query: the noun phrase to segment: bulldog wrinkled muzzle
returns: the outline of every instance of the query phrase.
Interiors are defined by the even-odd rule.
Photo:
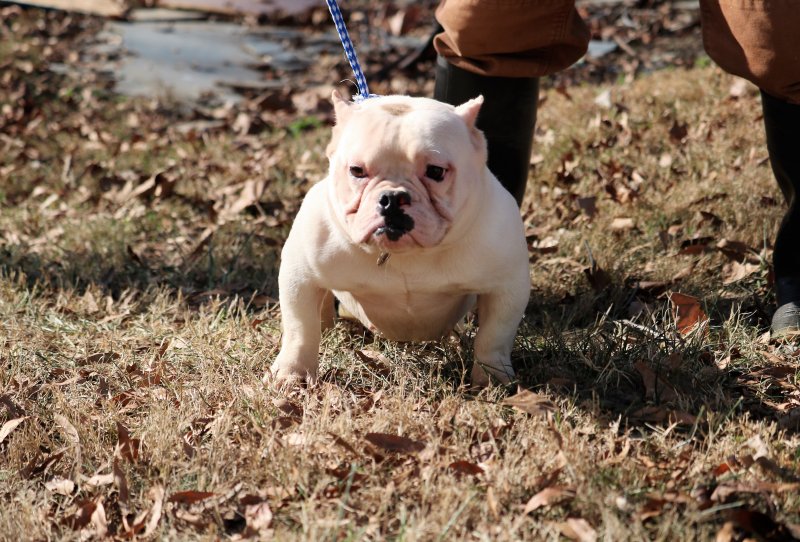
[[[403,208],[411,204],[411,196],[407,191],[401,190],[390,191],[386,190],[379,194],[377,209],[378,214],[384,218],[384,226],[379,227],[374,234],[375,236],[384,235],[391,241],[397,241],[405,234],[412,230],[414,226],[414,219],[404,212]]]

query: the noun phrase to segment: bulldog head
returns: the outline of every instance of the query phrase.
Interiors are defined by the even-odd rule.
[[[482,133],[475,128],[475,121],[483,99],[479,97],[457,107],[429,99],[394,96],[371,98],[358,103],[348,102],[335,91],[332,98],[337,121],[327,153],[330,161],[331,197],[337,219],[354,243],[386,253],[394,253],[420,248],[431,248],[441,245],[460,223],[469,222],[476,200],[480,200],[482,183],[488,182],[486,171],[486,144]]]

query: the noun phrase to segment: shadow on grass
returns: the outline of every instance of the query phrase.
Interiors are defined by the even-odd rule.
[[[764,340],[763,335],[769,328],[771,294],[760,291],[745,292],[736,298],[712,299],[705,308],[709,314],[708,326],[687,336],[677,332],[668,299],[651,299],[654,309],[649,314],[629,318],[626,308],[637,292],[619,288],[607,295],[597,296],[587,292],[565,302],[551,299],[534,299],[519,333],[514,362],[520,387],[548,391],[569,399],[598,418],[612,422],[620,418],[626,427],[676,424],[680,430],[705,431],[731,417],[746,416],[753,420],[778,421],[778,427],[794,434],[800,429],[787,413],[787,404],[794,387],[788,380],[798,371],[790,362],[782,362],[772,353],[791,352],[793,347]]]
[[[229,232],[222,236],[212,236],[192,254],[179,258],[169,258],[176,262],[171,264],[162,259],[152,258],[139,254],[129,245],[116,243],[108,245],[86,241],[81,250],[64,250],[57,254],[52,251],[35,252],[26,250],[18,246],[0,245],[0,274],[21,277],[29,288],[34,288],[42,295],[54,295],[61,291],[69,291],[81,296],[91,287],[116,300],[126,293],[142,294],[155,289],[164,290],[181,298],[190,305],[199,305],[213,298],[238,298],[254,301],[247,306],[257,309],[276,300],[278,293],[277,285],[279,249],[275,240],[250,232]]]

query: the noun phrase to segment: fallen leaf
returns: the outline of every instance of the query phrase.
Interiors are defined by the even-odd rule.
[[[689,264],[670,278],[671,282],[678,282],[690,276],[694,270],[695,263],[689,263]]]
[[[597,539],[597,534],[595,530],[586,520],[579,518],[568,518],[566,522],[560,523],[557,526],[562,535],[572,540],[575,540],[581,542],[595,542]]]
[[[641,522],[651,518],[660,516],[664,510],[664,505],[668,502],[664,500],[656,498],[648,498],[647,500],[640,510],[636,514],[636,516]]]
[[[79,435],[75,427],[63,416],[59,414],[54,414],[54,419],[59,426],[60,426],[68,441],[72,443],[74,449],[75,457],[73,470],[75,476],[79,475],[82,463],[81,458],[81,449]]]
[[[740,281],[755,273],[761,269],[759,264],[741,263],[737,261],[731,261],[723,266],[722,274],[723,276],[723,284],[726,285],[732,284]]]
[[[682,243],[682,248],[679,250],[678,255],[697,255],[706,253],[711,251],[712,247],[707,243],[700,242],[703,240],[689,240]]]
[[[149,498],[154,501],[150,511],[150,517],[145,528],[144,537],[147,537],[154,533],[157,528],[161,516],[162,510],[164,493],[164,488],[160,486],[153,486],[148,493]]]
[[[200,235],[195,241],[190,251],[189,261],[192,261],[197,259],[202,253],[205,247],[213,236],[217,229],[216,225],[211,227],[206,227]]]
[[[2,443],[8,435],[22,423],[28,417],[21,417],[19,418],[12,419],[4,423],[0,430],[0,443]]]
[[[192,504],[209,498],[215,495],[216,493],[191,490],[173,493],[167,500],[167,502],[182,504]]]
[[[113,484],[115,480],[113,471],[112,473],[102,474],[97,473],[92,476],[88,478],[84,478],[85,483],[90,486],[96,487]]]
[[[635,226],[634,220],[632,218],[622,217],[617,218],[613,219],[609,226],[609,230],[617,232],[630,230],[634,228]]]
[[[697,212],[697,219],[698,227],[709,223],[712,227],[717,228],[724,224],[724,221],[717,215],[709,211],[701,210]]]
[[[172,192],[178,179],[167,176],[169,171],[165,170],[157,173],[131,190],[124,193],[119,197],[118,202],[123,203],[138,197],[147,197],[152,196],[159,198],[169,196]]]
[[[46,472],[63,457],[65,452],[61,451],[41,459],[41,454],[36,454],[27,465],[20,470],[20,475],[25,478],[30,478]]]
[[[699,252],[692,252],[692,247],[702,251],[709,251],[716,247],[714,243],[716,239],[712,236],[702,235],[695,235],[680,242],[680,246],[682,250],[680,253],[701,253]]]
[[[698,329],[703,328],[708,321],[708,317],[703,311],[697,298],[684,294],[673,292],[668,296],[673,306],[677,329],[683,335],[687,335]]]
[[[75,488],[75,484],[72,480],[59,477],[56,477],[45,483],[45,488],[49,491],[66,496],[71,495]]]
[[[714,477],[719,477],[724,474],[731,471],[730,465],[726,461],[714,468],[711,472]]]
[[[113,466],[114,483],[118,492],[117,500],[123,517],[127,515],[130,511],[128,506],[129,498],[129,493],[127,481],[125,474],[121,467],[116,456],[113,460]]]
[[[549,506],[560,501],[573,498],[576,494],[574,488],[558,486],[551,486],[540,491],[536,494],[526,503],[523,514],[527,514],[542,507]]]
[[[2,394],[0,397],[0,405],[4,406],[6,409],[10,418],[20,418],[24,417],[25,411],[16,404],[10,396],[6,394]]]
[[[411,453],[419,452],[425,448],[425,444],[402,436],[384,433],[369,433],[364,436],[372,444],[390,452]]]
[[[374,350],[363,349],[361,350],[354,350],[357,357],[380,376],[385,377],[389,376],[391,373],[390,367],[391,363],[387,357],[381,353]]]
[[[94,529],[94,536],[98,539],[104,539],[108,533],[108,524],[104,507],[102,502],[102,498],[98,498],[95,508],[91,516],[90,521]]]
[[[138,459],[140,447],[141,444],[139,439],[132,439],[130,436],[129,430],[123,425],[117,421],[118,441],[117,448],[121,457],[125,458],[132,463],[136,463]]]
[[[246,180],[239,190],[238,196],[234,200],[232,196],[224,200],[224,206],[218,208],[219,220],[223,222],[232,219],[237,215],[249,207],[257,204],[262,197],[269,183],[268,179]],[[232,188],[226,186],[226,190]]]
[[[463,474],[476,476],[484,473],[484,469],[480,467],[480,466],[468,461],[461,460],[451,463],[448,467],[448,469],[458,474]]]
[[[87,356],[82,360],[82,364],[93,364],[110,363],[120,358],[120,354],[115,352],[97,352]]]
[[[247,527],[247,533],[251,536],[261,534],[265,534],[265,532],[270,526],[273,518],[273,514],[268,503],[266,501],[255,504],[246,505],[244,515]]]
[[[526,389],[520,389],[516,395],[505,399],[500,403],[503,405],[513,407],[523,412],[534,415],[546,415],[552,412],[556,409],[556,405],[551,400],[545,396]]]
[[[62,429],[65,435],[70,442],[74,445],[79,445],[79,435],[76,429],[73,424],[62,415],[58,414],[54,414],[54,419],[56,422]]]
[[[78,530],[83,528],[89,524],[97,507],[97,503],[93,500],[83,500],[77,502],[77,509],[74,514],[63,519],[62,523],[75,530]]]

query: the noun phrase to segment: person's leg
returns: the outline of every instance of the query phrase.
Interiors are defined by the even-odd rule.
[[[438,57],[436,72],[435,99],[457,106],[481,94],[485,98],[476,125],[484,134],[487,140],[488,159],[487,164],[489,169],[512,195],[520,206],[525,193],[536,119],[538,96],[538,78],[508,78],[479,75],[449,64],[443,57]]]
[[[568,67],[585,53],[589,38],[588,30],[574,9],[574,0],[524,0],[513,2],[482,0],[443,0],[437,10],[437,18],[444,31],[434,41],[438,54],[434,98],[456,106],[482,94],[485,100],[477,124],[487,138],[489,168],[520,204],[523,198],[527,181],[538,99],[538,78]]]
[[[726,71],[750,80],[761,89],[768,152],[774,174],[789,207],[776,238],[773,258],[778,308],[772,320],[772,332],[779,334],[800,330],[800,205],[797,201],[800,190],[800,8],[796,0],[701,0],[704,45],[709,55]]]
[[[775,241],[773,258],[777,304],[778,308],[773,317],[772,328],[775,333],[783,333],[800,329],[800,205],[797,200],[800,195],[800,104],[793,104],[770,95],[762,91],[762,103],[768,150],[773,171],[789,207],[785,215]]]

